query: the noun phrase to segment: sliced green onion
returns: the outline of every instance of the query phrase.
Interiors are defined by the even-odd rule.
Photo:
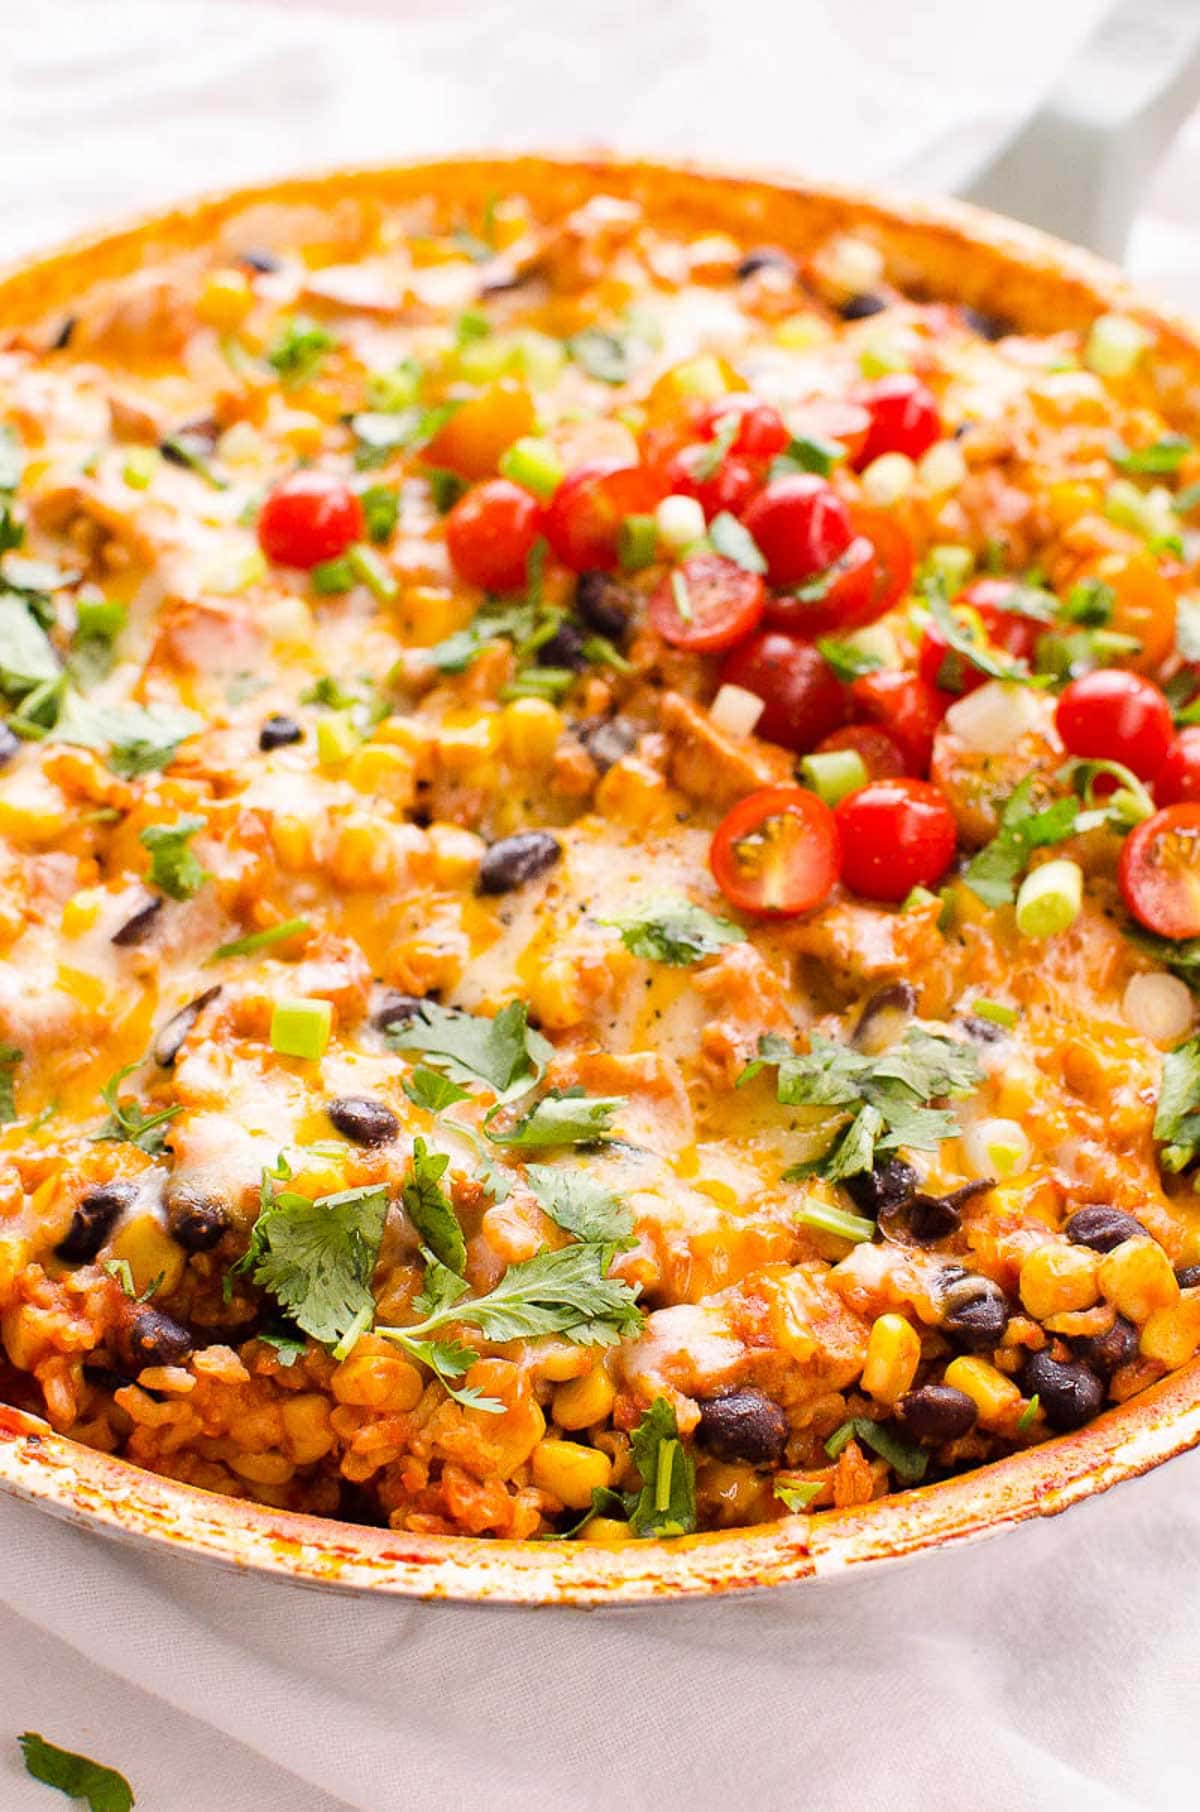
[[[348,713],[338,712],[322,717],[317,725],[317,749],[319,763],[324,766],[333,766],[345,761],[359,745],[360,737]]]
[[[670,494],[657,505],[655,518],[659,539],[671,553],[679,554],[704,537],[706,532],[706,520],[702,506],[696,498],[683,494]]]
[[[341,594],[350,590],[355,582],[355,576],[348,557],[344,556],[320,563],[311,568],[310,576],[314,591],[321,595]]]
[[[369,410],[384,413],[398,412],[413,405],[417,400],[423,374],[420,366],[410,358],[388,371],[372,372],[368,378],[366,388],[366,402]]]
[[[383,485],[373,485],[365,488],[359,495],[369,539],[378,544],[387,543],[394,531],[399,513],[399,495],[394,489]]]
[[[1083,874],[1079,864],[1067,858],[1058,858],[1047,862],[1029,873],[1021,884],[1016,901],[1016,921],[1018,930],[1023,936],[1042,938],[1053,936],[1069,928],[1079,915],[1082,905]]]
[[[1099,376],[1107,378],[1124,378],[1132,373],[1152,339],[1151,334],[1137,322],[1127,317],[1114,314],[1106,314],[1098,317],[1092,324],[1084,349],[1084,360],[1089,369]]]
[[[79,597],[76,604],[77,616],[77,635],[81,638],[112,642],[124,626],[127,616],[127,606],[120,600],[103,598],[93,599]]]
[[[399,596],[399,585],[394,575],[378,554],[369,546],[363,543],[354,543],[346,553],[346,560],[357,580],[366,586],[380,602],[391,603]]]
[[[622,521],[618,535],[618,556],[621,567],[626,571],[633,572],[652,564],[657,557],[658,547],[658,532],[656,518],[652,515],[629,515]]]
[[[679,1447],[678,1440],[660,1441],[658,1451],[655,1490],[655,1510],[661,1512],[666,1510],[670,1507],[672,1475],[675,1457]]]
[[[279,1054],[312,1060],[320,1058],[328,1045],[332,1023],[332,1008],[329,1000],[306,998],[285,998],[274,1003],[269,1036],[272,1049]]]
[[[963,1138],[963,1148],[969,1165],[976,1176],[1005,1179],[1021,1173],[1028,1167],[1031,1152],[1030,1141],[1020,1124],[1014,1120],[996,1117],[982,1120],[969,1127]]]
[[[871,1241],[876,1230],[874,1222],[837,1207],[817,1202],[799,1209],[795,1215],[796,1223],[816,1231],[828,1233],[856,1244]]]
[[[829,806],[834,806],[843,798],[867,783],[869,773],[858,750],[848,748],[811,754],[803,758],[800,764],[801,773],[807,785]]]
[[[858,1438],[889,1464],[902,1484],[916,1484],[924,1476],[928,1463],[928,1455],[918,1447],[906,1441],[885,1425],[863,1418],[857,1418],[855,1425]]]
[[[1175,433],[1168,433],[1148,445],[1132,450],[1120,438],[1110,442],[1108,450],[1112,462],[1123,472],[1154,475],[1173,474],[1193,450],[1193,443],[1185,436]]]
[[[242,938],[219,946],[209,960],[224,959],[253,954],[308,930],[310,921],[302,917],[297,917],[248,935]]]
[[[501,475],[541,498],[550,498],[563,479],[564,469],[553,447],[544,440],[530,436],[523,437],[511,445],[499,459],[498,468]]]
[[[1172,495],[1164,486],[1155,486],[1144,492],[1129,479],[1119,478],[1114,480],[1107,490],[1104,507],[1105,517],[1121,526],[1128,527],[1148,539],[1172,537],[1177,526]]]
[[[1023,1433],[1027,1431],[1038,1415],[1040,1408],[1040,1400],[1039,1395],[1035,1393],[1024,1408],[1016,1424],[1016,1432]]]
[[[851,1419],[838,1426],[825,1442],[825,1451],[830,1458],[837,1459],[848,1444],[856,1435],[857,1431],[855,1419]]]
[[[955,544],[938,544],[929,549],[924,564],[924,571],[928,576],[941,578],[951,594],[958,592],[966,583],[974,569],[975,559],[973,551],[968,547]]]
[[[976,999],[972,1006],[971,1011],[974,1016],[994,1023],[1006,1029],[1011,1029],[1018,1023],[1019,1017],[1017,1010],[991,999],[981,997]]]
[[[673,599],[681,621],[688,623],[693,622],[693,613],[685,577],[682,571],[677,568],[671,572],[670,581]]]

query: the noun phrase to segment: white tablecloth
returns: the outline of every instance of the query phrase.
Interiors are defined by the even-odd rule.
[[[1200,1455],[1052,1522],[886,1574],[736,1602],[608,1613],[480,1611],[337,1599],[151,1557],[89,1537],[0,1498],[0,1808],[46,1812],[57,1802],[24,1776],[11,1734],[30,1727],[124,1769],[145,1812],[363,1812],[596,1811],[704,1812],[731,1804],[832,1812],[968,1807],[974,1812],[1164,1812],[1195,1803],[1200,1670]],[[818,176],[887,178],[932,192],[959,184],[1032,104],[1097,12],[1099,2],[827,0],[571,0],[365,0],[324,9],[182,0],[0,0],[5,49],[0,84],[0,252],[18,251],[95,221],[211,185],[344,160],[479,145],[602,144],[788,165]],[[1143,278],[1183,300],[1200,295],[1200,254],[1190,230],[1200,189],[1200,144],[1184,142],[1158,183],[1131,257]]]

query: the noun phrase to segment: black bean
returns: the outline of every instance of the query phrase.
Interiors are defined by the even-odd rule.
[[[274,255],[258,249],[247,249],[238,254],[238,261],[259,274],[271,274],[279,271],[282,267],[281,261]]]
[[[778,1403],[757,1390],[746,1389],[701,1401],[697,1439],[704,1448],[718,1458],[728,1461],[743,1461],[756,1466],[774,1466],[782,1458],[788,1435],[788,1420]]]
[[[928,1245],[947,1238],[959,1228],[961,1221],[957,1206],[947,1197],[936,1197],[918,1192],[907,1205],[906,1222],[909,1234],[917,1244]]]
[[[153,1366],[177,1364],[193,1350],[194,1342],[188,1330],[167,1314],[148,1306],[142,1306],[135,1311],[128,1330],[128,1342],[131,1355],[138,1368]]]
[[[794,259],[779,247],[762,246],[750,250],[743,258],[737,267],[737,277],[743,280],[766,268],[778,270],[785,273],[794,279],[797,274],[797,267]]]
[[[609,573],[599,570],[589,570],[580,574],[576,584],[575,609],[591,629],[619,645],[626,635],[634,606],[634,595],[629,587]]]
[[[110,941],[113,945],[121,947],[134,947],[143,943],[153,928],[164,903],[160,895],[148,899],[144,905],[114,933]]]
[[[384,1031],[406,1023],[418,1015],[424,1003],[421,998],[392,990],[385,990],[372,1014],[372,1023],[377,1030]]]
[[[579,724],[577,732],[580,740],[599,771],[605,773],[632,750],[637,740],[637,730],[626,720],[616,717],[611,719],[598,719]]]
[[[1109,1252],[1129,1238],[1145,1236],[1146,1228],[1130,1214],[1104,1204],[1095,1204],[1081,1208],[1071,1215],[1066,1223],[1065,1230],[1070,1241],[1104,1253]]]
[[[872,1218],[911,1200],[916,1192],[918,1177],[914,1167],[906,1161],[894,1155],[877,1161],[874,1170],[861,1172],[843,1179],[842,1185],[862,1214]]]
[[[941,1295],[942,1329],[956,1345],[968,1351],[977,1352],[994,1348],[1002,1337],[1009,1322],[1009,1306],[1003,1291],[989,1278],[973,1274],[965,1274],[943,1283]]]
[[[587,664],[583,650],[585,637],[581,630],[571,622],[563,622],[554,634],[536,650],[538,666],[578,671]]]
[[[50,343],[48,351],[66,350],[70,344],[77,326],[77,317],[73,315],[66,315],[58,331]]]
[[[1089,1366],[1078,1360],[1057,1361],[1046,1351],[1031,1354],[1023,1369],[1022,1386],[1027,1396],[1037,1395],[1040,1407],[1050,1427],[1062,1433],[1078,1428],[1093,1418],[1103,1406],[1106,1393],[1102,1380]]]
[[[172,1237],[188,1253],[208,1252],[217,1245],[230,1225],[230,1214],[224,1202],[186,1183],[172,1183],[168,1188],[166,1202],[169,1226]]]
[[[7,724],[0,724],[0,768],[10,763],[19,751],[21,746],[21,739],[11,730]]]
[[[1200,1264],[1178,1267],[1175,1274],[1181,1289],[1186,1289],[1200,1286]]]
[[[91,1188],[84,1194],[75,1208],[67,1233],[55,1248],[56,1255],[67,1263],[82,1264],[91,1262],[104,1244],[118,1216],[132,1201],[136,1192],[134,1184],[116,1182]]]
[[[302,742],[304,735],[303,729],[293,718],[281,713],[274,713],[266,718],[260,728],[258,740],[259,750],[266,752],[280,747]]]
[[[1139,1339],[1137,1328],[1123,1316],[1117,1315],[1111,1328],[1102,1334],[1077,1338],[1071,1343],[1076,1356],[1097,1372],[1106,1377],[1135,1357],[1138,1351]]]
[[[885,311],[889,305],[887,299],[876,294],[868,292],[863,292],[849,298],[837,308],[842,319],[848,322],[871,317]]]
[[[160,1029],[153,1047],[154,1060],[160,1067],[169,1068],[173,1065],[182,1046],[191,1032],[202,1010],[220,994],[222,987],[218,983],[179,1009]]]
[[[992,1020],[970,1014],[962,1019],[961,1023],[965,1032],[974,1042],[991,1044],[1000,1042],[1009,1036],[1008,1029]]]
[[[384,1103],[363,1097],[342,1097],[329,1101],[326,1111],[335,1128],[347,1138],[363,1146],[372,1147],[389,1143],[397,1137],[399,1130],[399,1119]]]
[[[895,1416],[907,1434],[921,1443],[935,1445],[958,1439],[970,1432],[977,1419],[978,1412],[973,1400],[962,1391],[944,1384],[931,1383],[905,1394],[896,1405]]]
[[[852,1035],[852,1041],[860,1050],[870,1044],[879,1047],[899,1034],[905,1022],[912,1017],[917,1005],[915,991],[907,981],[900,980],[890,983],[872,995],[863,1008]]]
[[[478,880],[479,892],[486,894],[502,894],[520,887],[543,874],[561,858],[561,845],[556,837],[545,831],[527,831],[503,838],[492,844],[484,853],[480,866]]]
[[[999,340],[1012,331],[1011,324],[1005,319],[982,312],[968,305],[964,305],[961,311],[963,322],[975,332],[990,341]]]

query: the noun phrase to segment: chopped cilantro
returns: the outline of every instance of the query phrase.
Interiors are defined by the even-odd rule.
[[[875,1452],[891,1466],[900,1482],[907,1485],[918,1483],[924,1476],[928,1463],[928,1454],[884,1424],[860,1416],[842,1424],[826,1441],[826,1453],[836,1459],[852,1438],[856,1438]]]
[[[431,1249],[441,1263],[460,1276],[466,1265],[466,1249],[462,1230],[451,1202],[439,1183],[449,1164],[449,1156],[429,1151],[424,1140],[419,1137],[414,1140],[411,1177],[402,1188],[403,1205],[424,1244]]]
[[[748,531],[738,519],[726,510],[715,516],[709,525],[708,536],[714,551],[746,571],[755,574],[764,574],[767,569],[767,562]]]
[[[277,336],[266,354],[268,362],[278,374],[285,387],[297,387],[315,377],[328,354],[336,344],[332,335],[318,323],[302,314],[284,318]]]
[[[397,452],[418,450],[432,441],[461,405],[457,400],[429,407],[414,404],[401,410],[359,412],[349,419],[356,440],[355,465],[360,472],[385,465]]]
[[[1091,628],[1105,628],[1111,621],[1117,597],[1111,586],[1098,579],[1092,578],[1074,584],[1060,608],[1059,615],[1062,620]]]
[[[429,468],[425,474],[435,509],[442,515],[446,514],[464,493],[467,487],[466,481],[453,471],[441,468]]]
[[[1200,1039],[1194,1038],[1166,1054],[1153,1130],[1155,1140],[1161,1144],[1160,1161],[1163,1168],[1171,1172],[1181,1171],[1194,1162],[1200,1149]]]
[[[56,740],[96,749],[108,748],[110,766],[126,780],[168,765],[182,741],[204,728],[204,720],[189,710],[174,706],[125,704],[98,706],[68,689],[54,729]]]
[[[319,1342],[331,1346],[342,1340],[361,1319],[375,1311],[370,1285],[387,1214],[387,1189],[381,1185],[365,1185],[311,1200],[291,1190],[275,1191],[270,1178],[264,1175],[261,1209],[246,1253],[233,1268],[234,1274],[251,1273],[255,1283],[271,1294],[291,1321]]]
[[[542,1209],[559,1227],[585,1242],[614,1245],[627,1243],[633,1227],[633,1214],[614,1193],[597,1179],[576,1166],[566,1167],[532,1163],[527,1166],[526,1178]]]
[[[542,1147],[600,1143],[612,1139],[611,1118],[624,1104],[624,1097],[589,1097],[581,1087],[564,1091],[549,1090],[506,1131],[492,1131],[495,1108],[487,1117],[484,1130],[493,1143],[508,1147]]]
[[[625,384],[633,374],[633,337],[588,326],[566,340],[566,350],[570,359],[594,379],[613,385]]]
[[[103,1263],[104,1272],[118,1282],[124,1295],[138,1303],[143,1303],[151,1299],[165,1279],[165,1271],[158,1272],[144,1290],[139,1293],[136,1286],[130,1261],[124,1258],[110,1258]]]
[[[523,1002],[513,1001],[492,1019],[425,1001],[413,1016],[388,1030],[387,1039],[394,1050],[419,1052],[429,1063],[457,1083],[486,1084],[502,1101],[535,1085],[554,1050],[547,1040],[528,1026],[528,1006]]]
[[[189,430],[185,428],[164,439],[160,445],[160,453],[169,462],[193,472],[213,489],[223,491],[229,488],[228,481],[216,472],[211,462],[214,438],[203,430]]]
[[[990,648],[978,619],[971,620],[957,612],[950,604],[940,583],[927,581],[924,589],[932,618],[947,644],[947,652],[939,670],[938,683],[950,690],[962,690],[963,663],[991,678],[1032,686],[1043,686],[1049,683],[1049,676],[1030,673],[1024,665]]]
[[[692,450],[689,460],[690,475],[696,482],[707,482],[715,477],[737,438],[742,426],[741,412],[735,410],[717,419],[711,439]]]
[[[0,691],[10,697],[20,697],[44,682],[59,682],[62,674],[61,664],[43,627],[37,622],[24,601],[16,594],[0,591]]]
[[[995,908],[1014,902],[1017,883],[1034,848],[1056,844],[1072,836],[1077,829],[1078,803],[1072,798],[1055,799],[1048,804],[1038,802],[1036,776],[1028,775],[1019,783],[1002,810],[997,835],[974,856],[964,872],[965,883],[986,904]]]
[[[784,450],[772,463],[770,470],[771,480],[800,473],[813,473],[827,477],[837,464],[846,459],[846,448],[838,441],[817,436],[793,436]]]
[[[117,1071],[101,1088],[101,1097],[109,1109],[108,1116],[91,1136],[92,1142],[129,1142],[150,1156],[160,1156],[167,1147],[166,1125],[183,1110],[182,1105],[174,1105],[148,1116],[135,1098],[119,1098],[120,1083],[140,1066],[134,1062]]]
[[[213,961],[254,954],[308,930],[309,920],[297,917],[263,929],[219,946],[208,960]]]
[[[404,1091],[415,1104],[433,1114],[439,1113],[448,1107],[470,1098],[470,1091],[461,1087],[450,1079],[422,1066],[417,1066],[413,1071],[411,1077],[402,1084]]]
[[[664,897],[645,900],[617,916],[600,922],[620,929],[624,946],[637,957],[676,966],[686,966],[715,953],[727,945],[744,941],[746,933],[730,920],[715,916],[684,898]]]
[[[816,646],[839,680],[847,683],[866,674],[877,671],[883,667],[885,663],[880,655],[870,650],[861,648],[849,641],[828,637],[819,637],[816,641]]]
[[[781,1501],[791,1513],[797,1514],[806,1512],[823,1488],[823,1480],[798,1481],[794,1483],[786,1483],[776,1479],[774,1486],[774,1496]]]
[[[77,626],[71,642],[70,667],[72,678],[80,688],[85,690],[110,674],[116,660],[116,642],[125,623],[127,614],[125,605],[117,600],[80,598],[77,602]]]
[[[135,1796],[126,1779],[115,1770],[80,1754],[60,1748],[48,1742],[38,1733],[27,1731],[19,1737],[27,1772],[34,1779],[58,1790],[69,1799],[86,1803],[91,1812],[130,1812],[135,1804]]]
[[[186,816],[172,825],[151,825],[141,831],[139,841],[151,853],[150,883],[174,900],[184,901],[193,897],[210,877],[188,846],[190,839],[199,831],[205,828],[205,820],[199,816]]]
[[[392,536],[398,519],[400,503],[398,493],[389,487],[373,484],[362,491],[359,499],[363,512],[367,535],[370,540],[378,544],[386,543]]]
[[[1131,450],[1121,439],[1114,439],[1108,446],[1109,457],[1117,468],[1126,474],[1165,475],[1175,473],[1192,450],[1192,442],[1186,437],[1177,433],[1167,433],[1146,446]]]
[[[694,1460],[681,1443],[675,1413],[666,1399],[658,1397],[631,1433],[632,1454],[642,1485],[629,1507],[629,1522],[639,1537],[677,1536],[693,1532],[697,1524]]]

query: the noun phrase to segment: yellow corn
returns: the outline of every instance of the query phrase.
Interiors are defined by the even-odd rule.
[[[1019,1287],[1022,1304],[1034,1319],[1042,1321],[1053,1315],[1090,1308],[1098,1300],[1100,1255],[1086,1247],[1065,1244],[1040,1246],[1027,1256],[1021,1267]]]
[[[533,1483],[541,1490],[557,1498],[567,1508],[581,1511],[590,1507],[592,1490],[608,1487],[612,1472],[612,1462],[605,1453],[570,1442],[546,1438],[535,1448],[532,1458]]]
[[[774,331],[774,338],[779,345],[795,350],[807,350],[823,343],[830,338],[830,328],[817,314],[798,314],[780,323]]]
[[[431,877],[437,885],[448,887],[458,887],[472,882],[477,872],[485,845],[482,839],[470,831],[449,823],[434,823],[428,828],[428,837],[431,854]]]
[[[1101,1292],[1126,1318],[1138,1324],[1145,1323],[1155,1310],[1170,1307],[1178,1300],[1180,1288],[1169,1260],[1160,1246],[1148,1236],[1131,1238],[1114,1248],[1102,1261],[1098,1275]]]
[[[552,755],[562,732],[562,716],[555,706],[545,699],[523,698],[512,702],[505,707],[502,716],[502,729],[505,748],[516,765],[534,768],[545,765]]]
[[[245,274],[234,268],[222,268],[208,272],[196,304],[196,315],[201,322],[220,331],[227,331],[237,326],[245,317],[253,303],[253,291]]]
[[[179,1284],[185,1265],[185,1254],[153,1216],[145,1214],[128,1220],[118,1230],[111,1243],[111,1256],[128,1262],[135,1291],[141,1293],[162,1274],[156,1295],[169,1295]]]
[[[100,889],[84,889],[73,895],[64,905],[61,923],[62,935],[71,938],[76,937],[91,929],[97,919],[103,894]]]
[[[56,974],[56,984],[59,989],[68,994],[86,1008],[95,1009],[102,1007],[107,1002],[108,992],[102,979],[86,971],[65,965],[59,965]]]
[[[395,714],[381,720],[371,732],[373,742],[391,745],[405,750],[415,757],[424,752],[429,744],[430,738],[428,728],[418,723],[415,719]]]
[[[381,836],[379,827],[369,819],[358,819],[345,822],[338,833],[329,864],[334,879],[347,890],[371,890],[385,885],[392,879],[395,867],[395,850],[386,836]]]
[[[300,817],[289,814],[277,814],[271,821],[271,837],[277,859],[284,869],[294,873],[311,866],[313,854],[311,833],[308,823]]]
[[[424,1388],[421,1376],[415,1367],[396,1353],[361,1350],[369,1344],[363,1340],[355,1352],[339,1365],[331,1377],[331,1388],[339,1403],[384,1411],[391,1414],[404,1413],[414,1408],[420,1399]]]
[[[471,709],[448,714],[439,729],[437,743],[439,761],[448,772],[466,775],[488,761],[495,751],[498,738],[498,714],[481,709]]]
[[[606,1420],[612,1409],[615,1398],[614,1387],[605,1369],[598,1365],[589,1374],[563,1384],[555,1391],[553,1401],[553,1418],[562,1428],[573,1431],[589,1427]]]
[[[406,810],[414,803],[416,792],[415,764],[408,753],[395,746],[371,744],[358,749],[346,763],[346,777],[358,791],[387,798]]]
[[[294,1474],[294,1463],[281,1453],[247,1453],[233,1457],[229,1462],[230,1467],[238,1476],[251,1483],[267,1486],[279,1485],[288,1482]]]
[[[1178,1369],[1192,1358],[1200,1345],[1200,1289],[1185,1291],[1174,1305],[1155,1309],[1147,1319],[1141,1333],[1138,1349],[1144,1357],[1158,1361],[1171,1370]]]
[[[320,449],[324,434],[324,424],[318,416],[306,410],[287,410],[280,412],[273,425],[287,444],[300,456],[316,454]]]
[[[8,1236],[0,1240],[0,1306],[6,1305],[14,1293],[17,1281],[29,1260],[31,1248],[28,1240],[18,1236]]]
[[[486,1211],[481,1226],[487,1243],[508,1263],[514,1263],[538,1250],[543,1242],[540,1234],[519,1209],[506,1214],[507,1204],[501,1203]],[[538,1380],[558,1384],[580,1378],[590,1371],[595,1363],[595,1352],[563,1339],[549,1338],[538,1344],[533,1362],[534,1374]]]
[[[613,1518],[601,1517],[594,1517],[587,1523],[577,1539],[582,1542],[594,1545],[613,1545],[634,1539],[634,1533],[629,1524]]]
[[[871,1328],[861,1382],[863,1390],[883,1403],[893,1403],[909,1389],[915,1375],[921,1352],[920,1337],[910,1323],[902,1315],[889,1313],[875,1319]]]
[[[443,588],[422,584],[407,586],[403,591],[401,628],[420,646],[434,645],[465,625],[472,613],[472,607],[459,594]]]
[[[317,1392],[305,1392],[289,1398],[282,1404],[281,1411],[287,1446],[293,1461],[300,1465],[310,1464],[323,1457],[333,1448],[335,1438],[330,1422],[330,1410],[327,1400]]]
[[[561,1030],[577,1025],[585,1017],[586,1007],[575,966],[569,958],[561,957],[546,962],[529,980],[528,991],[531,1011],[548,1028]]]
[[[981,1422],[988,1425],[1006,1422],[1015,1406],[1021,1401],[1021,1393],[1017,1386],[988,1362],[977,1357],[959,1356],[948,1365],[944,1375],[946,1384],[964,1392],[975,1403]]]

